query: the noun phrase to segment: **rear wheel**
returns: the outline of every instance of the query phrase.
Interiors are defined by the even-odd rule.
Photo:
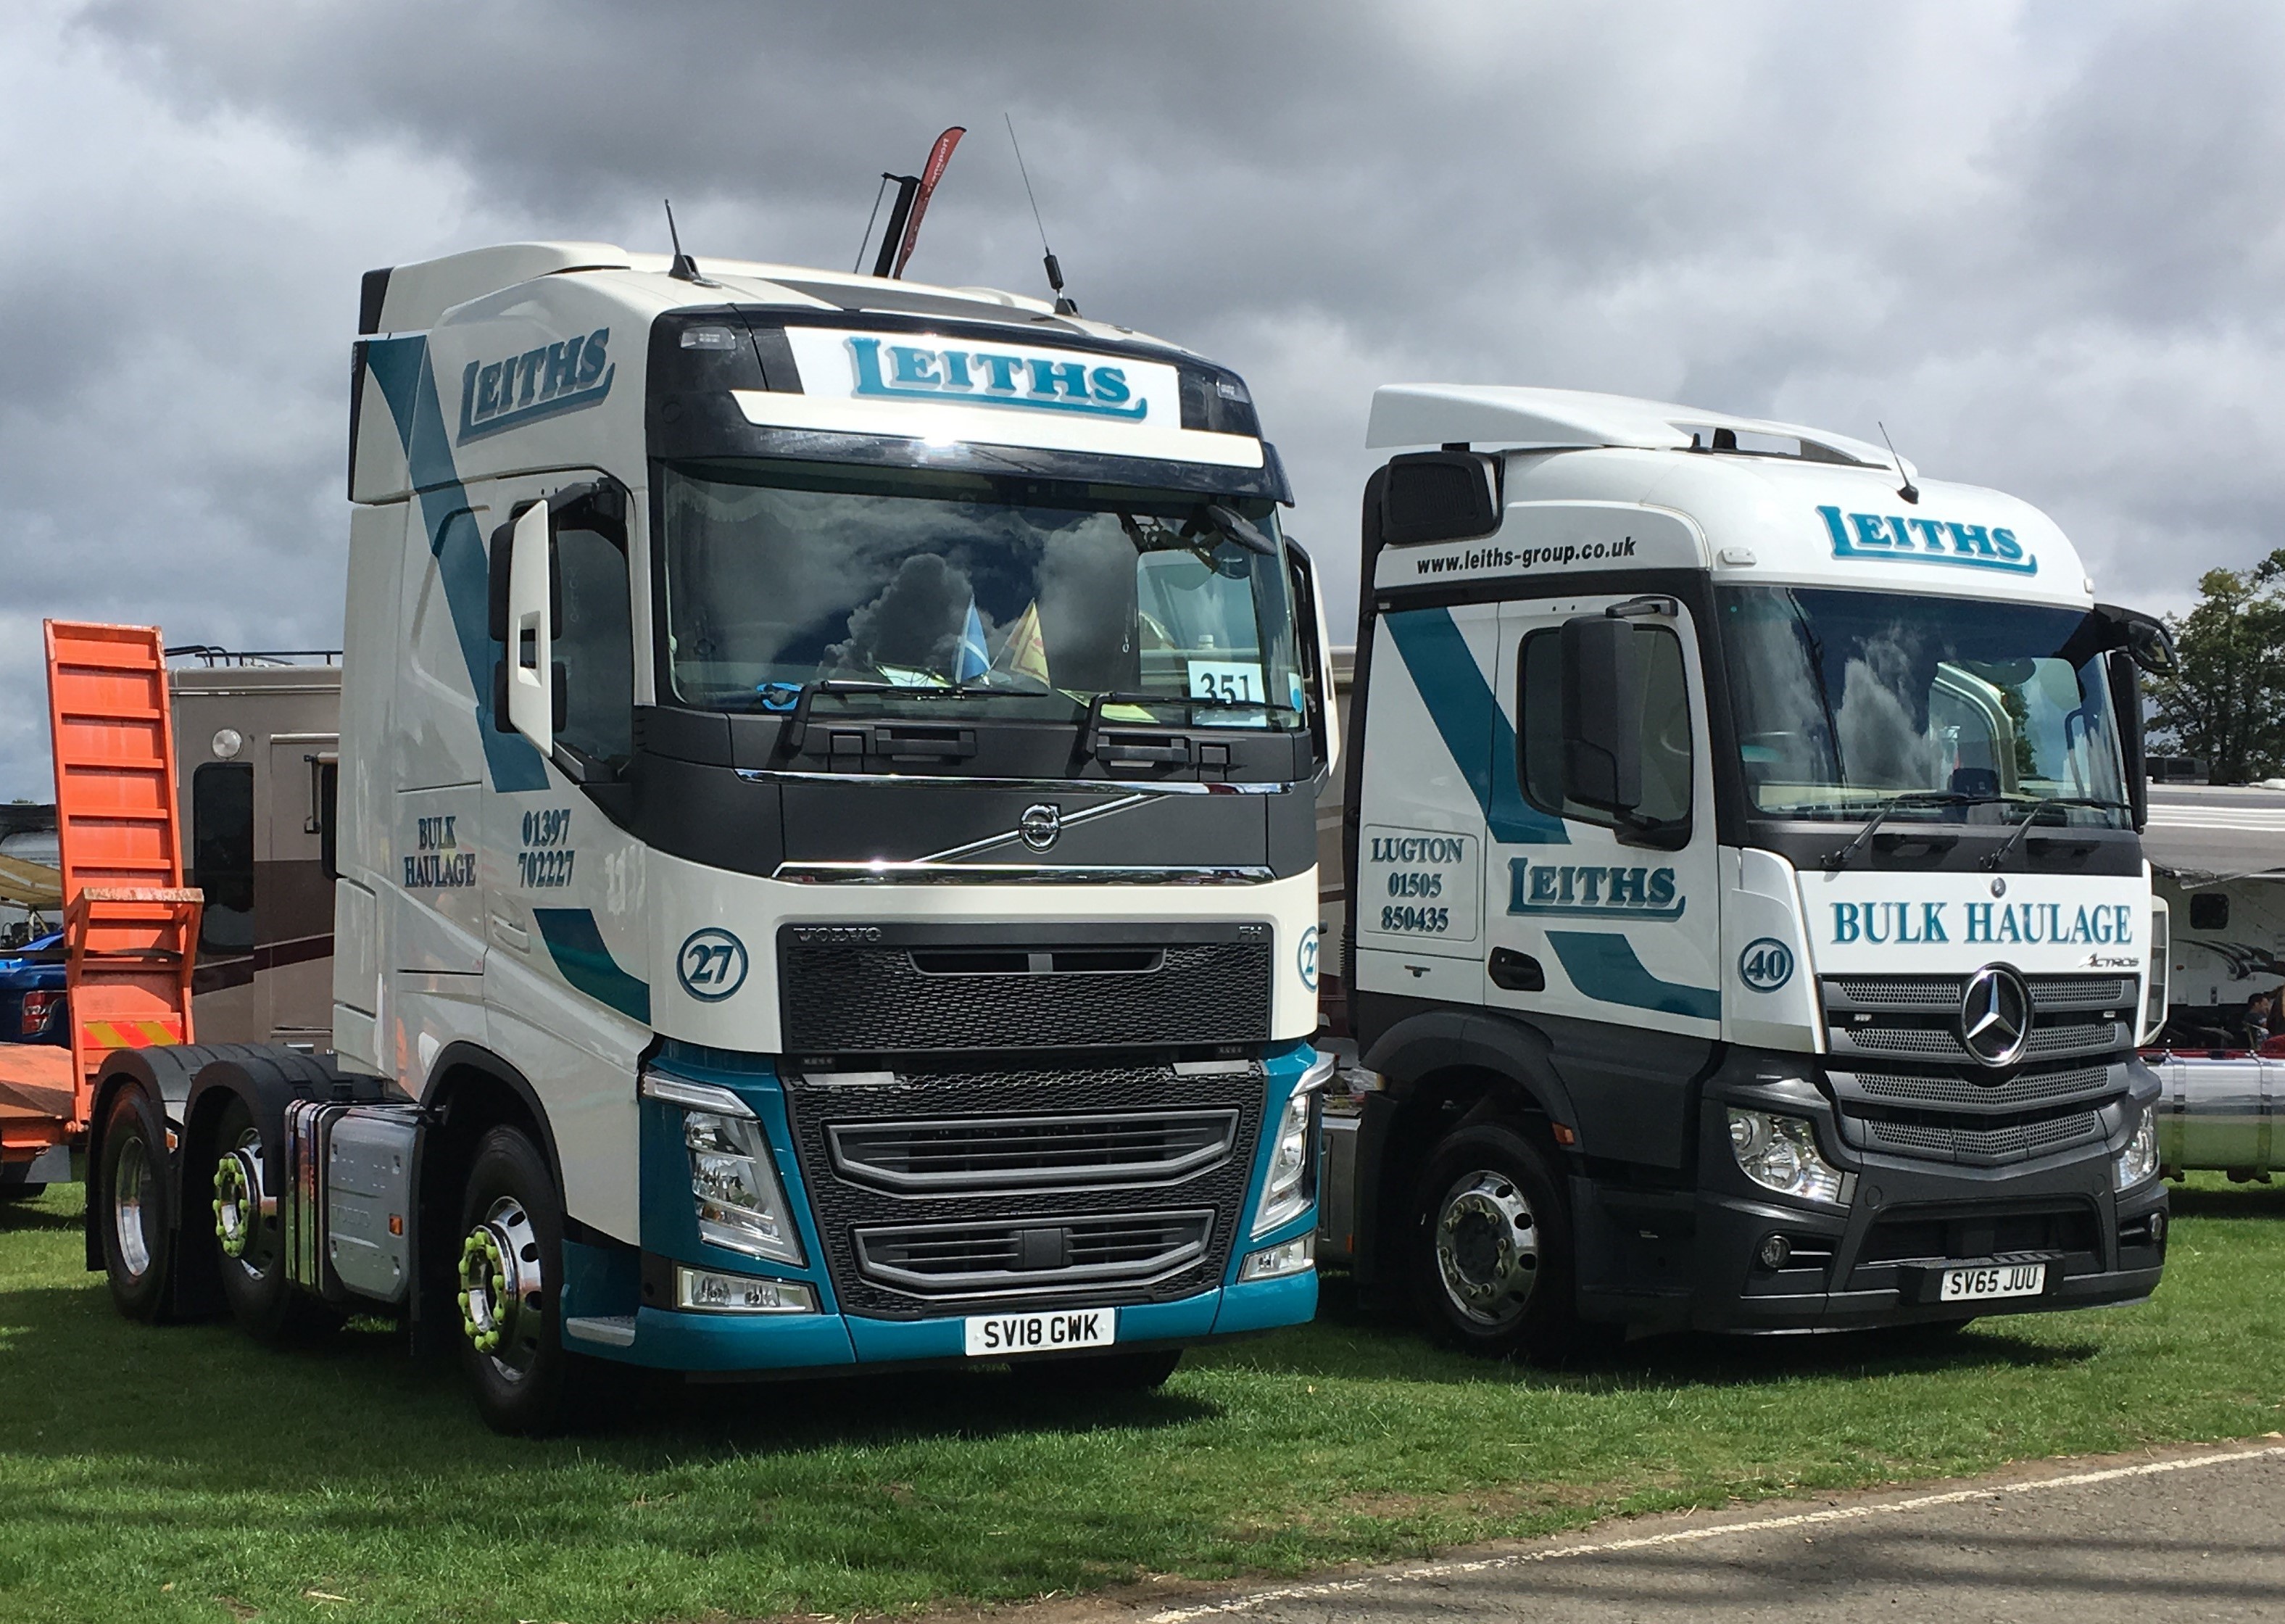
[[[98,1177],[93,1196],[94,1212],[111,1295],[119,1311],[130,1318],[153,1323],[162,1318],[175,1236],[164,1209],[167,1170],[165,1130],[154,1108],[138,1089],[127,1088],[115,1096],[106,1118]]]
[[[1411,1265],[1417,1306],[1429,1325],[1462,1347],[1486,1355],[1553,1356],[1569,1351],[1576,1338],[1574,1271],[1568,1213],[1543,1157],[1528,1141],[1505,1126],[1479,1126],[1457,1130],[1434,1149],[1421,1181]]]
[[[213,1232],[218,1278],[233,1318],[253,1337],[268,1343],[288,1342],[339,1326],[340,1316],[319,1300],[293,1287],[288,1280],[278,1201],[261,1133],[245,1100],[232,1096],[224,1111],[215,1142],[218,1153],[212,1178]]]
[[[1018,1380],[1056,1393],[1105,1393],[1148,1392],[1160,1387],[1171,1376],[1182,1360],[1182,1348],[1020,1361],[1013,1367]]]
[[[637,1374],[564,1349],[561,1335],[562,1209],[544,1158],[528,1135],[514,1127],[491,1128],[478,1143],[464,1198],[458,1263],[462,1362],[471,1377],[483,1417],[496,1432],[538,1436],[558,1432],[577,1417],[595,1418],[605,1400],[635,1389]]]

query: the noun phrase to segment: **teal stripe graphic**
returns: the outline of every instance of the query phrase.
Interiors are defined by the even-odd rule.
[[[554,960],[568,983],[577,991],[648,1026],[650,1020],[650,998],[648,985],[620,969],[601,938],[593,911],[583,908],[534,908],[534,919]]]
[[[1643,966],[1627,938],[1620,933],[1551,931],[1546,933],[1567,976],[1581,992],[1598,1000],[1708,1021],[1720,1018],[1719,991],[1667,982],[1655,977]]]
[[[505,792],[547,788],[546,770],[536,749],[520,734],[500,732],[492,724],[492,667],[502,651],[489,638],[487,573],[483,544],[453,461],[425,338],[414,337],[368,341],[365,365],[387,399],[398,430],[455,632],[475,697],[477,727],[495,788]]]
[[[1568,836],[1562,821],[1524,803],[1517,781],[1517,739],[1449,609],[1441,608],[1391,613],[1382,618],[1446,747],[1461,771],[1485,816],[1491,840],[1505,844],[1568,844]]]

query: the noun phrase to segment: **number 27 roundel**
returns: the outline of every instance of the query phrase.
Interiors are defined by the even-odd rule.
[[[738,937],[720,928],[705,928],[690,934],[677,951],[676,969],[679,982],[686,992],[701,1001],[714,1002],[727,999],[741,988],[748,972],[748,954]]]

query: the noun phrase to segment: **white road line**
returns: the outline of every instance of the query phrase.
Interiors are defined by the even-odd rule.
[[[1433,1563],[1357,1578],[1266,1589],[1222,1602],[1165,1611],[1150,1615],[1145,1624],[1187,1624],[1204,1618],[1240,1614],[1277,1603],[1353,1594],[1377,1586],[1437,1581],[1568,1558],[1697,1542],[1735,1535],[1826,1525],[1965,1502],[1998,1495],[2022,1494],[2196,1470],[2257,1459],[2285,1456],[2285,1445],[2217,1455],[2148,1463],[2051,1478],[1983,1486],[1871,1505],[1839,1507],[1742,1522],[1689,1527],[1654,1534],[1514,1553],[1494,1557]]]

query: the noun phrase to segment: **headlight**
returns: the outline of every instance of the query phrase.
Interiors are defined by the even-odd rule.
[[[1733,1151],[1741,1171],[1758,1186],[1788,1196],[1838,1204],[1845,1203],[1845,1175],[1825,1160],[1818,1148],[1811,1123],[1806,1118],[1731,1107],[1727,1117]]]
[[[683,1131],[700,1238],[709,1244],[782,1263],[803,1267],[806,1259],[758,1121],[743,1101],[730,1090],[658,1074],[646,1074],[640,1086],[645,1097],[685,1107]]]
[[[1268,1176],[1251,1233],[1256,1237],[1296,1217],[1307,1207],[1314,1194],[1309,1176],[1314,1167],[1312,1136],[1316,1094],[1332,1075],[1334,1062],[1331,1055],[1321,1055],[1307,1071],[1284,1105],[1277,1123]]]
[[[2155,1112],[2145,1109],[2141,1114],[2132,1139],[2114,1160],[2114,1189],[2123,1192],[2151,1177],[2156,1170],[2158,1160],[2157,1130]]]

